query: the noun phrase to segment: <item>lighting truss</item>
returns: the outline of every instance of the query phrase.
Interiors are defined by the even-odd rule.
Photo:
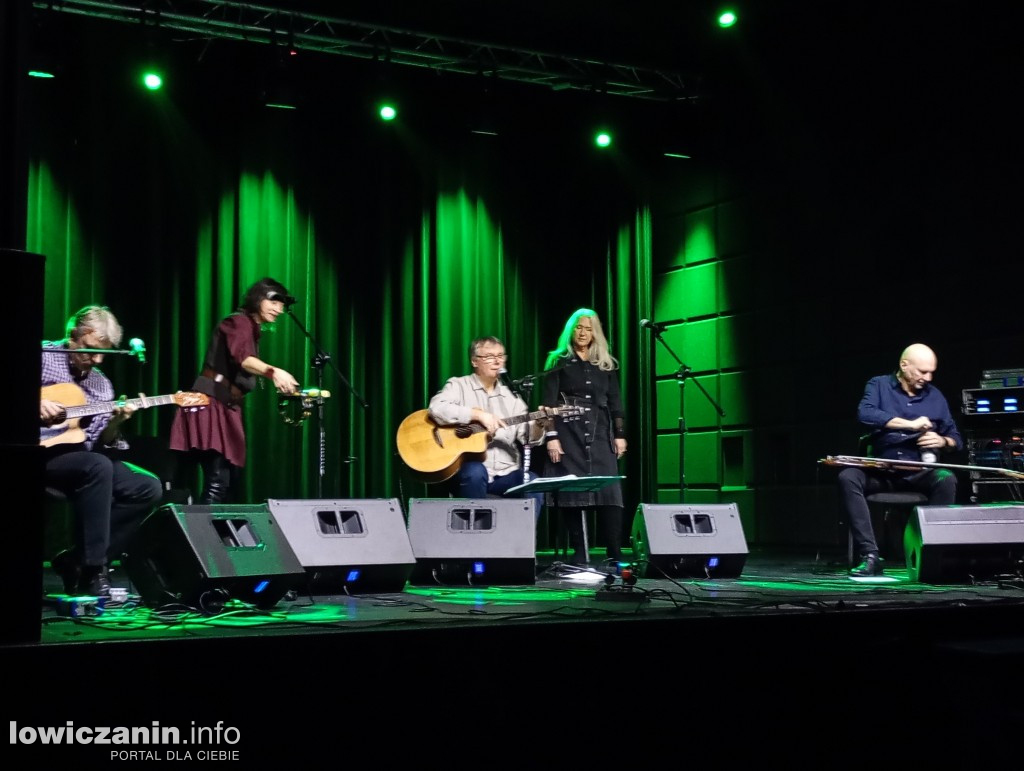
[[[297,49],[469,75],[483,75],[560,90],[575,89],[659,101],[678,101],[694,99],[682,74],[670,71],[473,41],[321,15],[285,5],[278,7],[231,0],[162,0],[127,2],[119,0],[34,0],[34,8],[178,31],[203,39],[228,39],[252,43],[285,44]]]

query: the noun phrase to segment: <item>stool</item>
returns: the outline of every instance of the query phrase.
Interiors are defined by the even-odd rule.
[[[880,556],[890,560],[893,552],[899,553],[902,559],[903,533],[910,515],[914,507],[927,504],[928,498],[922,493],[910,491],[898,491],[894,492],[879,492],[864,496],[872,513],[872,523]],[[856,565],[855,560],[860,556],[854,554],[852,531],[848,535],[848,561],[851,566]],[[880,512],[881,527],[875,527],[876,511]],[[898,518],[903,524],[894,530],[891,522]]]

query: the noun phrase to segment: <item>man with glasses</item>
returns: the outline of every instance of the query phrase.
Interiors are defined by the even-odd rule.
[[[450,378],[429,403],[430,417],[440,425],[467,425],[474,422],[483,426],[490,437],[484,461],[464,459],[457,473],[448,482],[450,493],[461,498],[483,499],[487,494],[503,495],[507,490],[525,482],[520,447],[526,444],[538,444],[543,440],[546,421],[522,422],[508,427],[504,419],[523,415],[529,411],[527,404],[501,380],[507,358],[504,345],[499,338],[488,336],[475,339],[468,348],[473,374]],[[543,503],[543,494],[530,495],[536,502],[538,516]]]

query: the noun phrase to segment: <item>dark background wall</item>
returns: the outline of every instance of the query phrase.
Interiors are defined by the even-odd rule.
[[[395,223],[413,220],[437,191],[459,189],[482,196],[500,216],[503,242],[530,285],[524,314],[534,322],[511,346],[524,371],[551,346],[565,316],[581,304],[612,317],[631,399],[630,500],[679,500],[679,399],[676,362],[636,326],[641,315],[671,324],[664,339],[727,412],[720,418],[691,379],[684,388],[686,499],[739,502],[749,540],[768,545],[835,545],[845,538],[835,503],[832,470],[819,467],[819,457],[856,451],[855,406],[866,378],[892,369],[905,344],[925,341],[940,355],[937,382],[957,410],[961,389],[976,386],[983,369],[1023,366],[1017,322],[1021,284],[1018,252],[1021,163],[1012,116],[1020,64],[1012,3],[984,7],[952,2],[828,4],[789,2],[740,6],[740,25],[724,33],[709,23],[713,3],[596,7],[582,3],[494,3],[485,14],[478,3],[345,3],[348,17],[516,46],[677,69],[691,74],[697,99],[661,104],[361,62],[327,55],[297,57],[305,103],[300,114],[267,112],[257,102],[267,62],[267,47],[151,34],[121,25],[41,14],[47,40],[59,42],[73,73],[46,96],[37,93],[24,117],[31,143],[75,172],[87,230],[107,248],[104,283],[130,322],[168,326],[190,317],[194,223],[239,172],[269,170],[294,183],[297,204],[316,218],[318,239],[345,280],[337,304],[371,351],[383,343],[374,315],[383,298],[381,265],[396,263],[411,230]],[[149,48],[176,72],[164,95],[174,110],[154,111],[123,79],[125,63]],[[394,411],[404,415],[464,362],[418,364]],[[622,265],[609,257],[623,231],[648,210],[651,250]],[[368,108],[384,89],[401,94],[403,130],[382,131]],[[332,446],[350,446],[353,433],[379,432],[370,462],[394,466],[385,441],[393,427],[339,425]],[[411,491],[377,469],[349,488],[361,495],[388,496]],[[596,157],[587,137],[597,119],[610,121],[617,131],[615,153]],[[486,104],[503,129],[497,139],[467,133]],[[151,304],[180,297],[178,313],[151,321]],[[376,394],[388,384],[372,379],[358,383]],[[423,334],[437,334],[443,324],[435,313]],[[665,158],[663,149],[686,152],[688,160]]]

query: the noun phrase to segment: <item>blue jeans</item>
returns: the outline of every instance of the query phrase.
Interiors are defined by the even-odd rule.
[[[483,463],[478,461],[466,461],[450,481],[449,491],[456,497],[474,499],[484,499],[489,494],[503,497],[508,489],[524,483],[524,475],[522,469],[518,469],[506,475],[495,477],[493,481],[488,482],[488,473]],[[533,493],[524,497],[535,500],[535,513],[538,520],[544,503],[544,493]],[[527,481],[535,479],[536,475],[531,472]]]

